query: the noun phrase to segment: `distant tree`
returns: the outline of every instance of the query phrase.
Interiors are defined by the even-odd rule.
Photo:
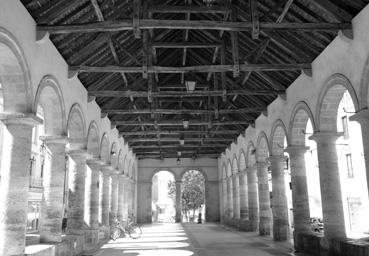
[[[193,215],[194,216],[196,210],[199,209],[204,202],[205,195],[204,194],[205,180],[203,175],[199,171],[193,170],[189,170],[183,175],[182,182],[182,211],[187,217],[192,209]],[[173,201],[175,203],[176,186],[174,181],[170,181],[168,185],[168,195]]]

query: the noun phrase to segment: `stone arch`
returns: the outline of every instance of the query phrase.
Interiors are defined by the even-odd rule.
[[[321,92],[318,100],[316,116],[316,126],[319,131],[326,131],[337,132],[337,112],[339,104],[345,91],[348,90],[348,91],[353,102],[355,108],[355,112],[359,109],[359,105],[357,97],[355,91],[350,82],[346,77],[341,74],[334,74],[327,80]]]
[[[152,181],[153,178],[155,174],[156,174],[161,171],[166,171],[172,174],[176,182],[177,181],[181,181],[181,176],[178,176],[175,171],[174,171],[170,168],[165,167],[161,168],[158,168],[153,170],[150,176],[149,175],[150,179],[148,180]]]
[[[239,158],[239,162],[238,167],[239,165],[239,171],[244,171],[246,168],[246,157],[245,153],[243,149],[240,150]]]
[[[107,135],[107,133],[103,133],[105,134],[102,136],[100,147],[100,156],[101,160],[105,162],[105,163],[109,163],[110,162],[109,139]]]
[[[256,150],[254,145],[252,141],[251,140],[248,144],[247,151],[247,156],[246,163],[247,167],[250,167],[256,164]]]
[[[48,75],[48,76],[43,77],[41,81],[37,90],[34,104],[33,108],[33,112],[37,113],[38,106],[42,107],[44,111],[44,115],[45,135],[64,135],[66,130],[66,125],[65,110],[64,101],[60,87],[56,79],[52,76]]]
[[[368,56],[363,70],[360,85],[360,105],[360,109],[363,109],[368,108],[369,102],[368,95],[369,97],[369,91],[368,93],[369,87],[369,56]]]
[[[69,112],[67,124],[67,129],[68,137],[70,140],[70,147],[75,148],[84,148],[86,147],[85,132],[86,131],[85,116],[82,110],[82,109],[78,103],[77,103],[73,105],[72,106]]]
[[[265,133],[266,132],[261,132],[258,137],[257,143],[256,160],[261,162],[265,162],[269,156],[269,151],[270,153],[268,139]]]
[[[274,155],[283,155],[284,151],[284,143],[286,138],[287,142],[289,141],[287,135],[287,131],[285,126],[282,120],[279,119],[273,124],[272,131],[270,136],[271,140],[271,146],[270,144],[271,149],[271,153]]]
[[[315,121],[312,113],[308,105],[304,102],[301,102],[297,103],[292,112],[290,121],[289,126],[289,132],[290,144],[293,145],[300,145],[305,146],[305,131],[308,120],[310,119],[314,131],[316,130],[315,125]]]
[[[239,169],[238,168],[238,161],[236,155],[233,156],[232,165],[232,174],[234,174],[238,173]]]
[[[227,165],[227,177],[230,177],[232,174],[232,165],[230,161],[231,160],[226,161],[228,162]]]
[[[179,177],[181,181],[185,173],[191,170],[195,170],[201,173],[204,177],[205,181],[209,180],[208,179],[206,172],[201,169],[202,168],[194,167],[190,167],[186,168],[181,172],[179,176]]]
[[[100,139],[98,127],[95,121],[92,121],[89,127],[87,137],[87,151],[93,158],[97,158],[99,157],[100,149]]]
[[[118,167],[118,152],[117,143],[113,142],[111,146],[110,153],[111,151],[111,157],[110,161],[111,165],[114,169],[117,169]]]
[[[121,150],[119,150],[118,159],[118,170],[120,174],[123,174],[124,170],[124,161],[125,159],[123,155],[123,151]]]
[[[3,109],[0,111],[11,113],[31,113],[33,109],[32,106],[32,100],[33,96],[30,72],[23,52],[19,44],[13,35],[5,29],[0,28],[0,82],[3,99]]]

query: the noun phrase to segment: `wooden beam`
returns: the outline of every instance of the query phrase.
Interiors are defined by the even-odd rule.
[[[180,66],[176,67],[162,66],[148,66],[147,71],[149,73],[177,73],[198,72],[202,73],[215,72],[231,72],[235,69],[233,65],[202,65],[198,66]],[[96,72],[101,73],[122,73],[120,72],[129,73],[143,73],[143,67],[133,66],[89,66],[81,65],[79,66],[70,66],[69,71],[87,72],[92,73]],[[240,64],[240,71],[279,71],[292,70],[311,69],[311,63],[288,64],[284,64]]]
[[[182,129],[180,130],[161,130],[160,133],[162,135],[182,135],[180,134],[189,135],[199,135],[201,132],[197,130],[186,130]],[[119,134],[125,137],[132,136],[155,135],[158,133],[155,131],[144,131],[128,132],[124,132],[124,131]],[[208,131],[210,135],[228,135],[226,134],[232,135],[236,135],[241,133],[241,130],[227,130]]]
[[[177,158],[176,153],[176,152],[170,154],[162,152],[164,153],[156,155],[144,154],[136,154],[136,157],[139,159],[162,159],[163,156],[167,157],[176,158]],[[196,153],[195,156],[197,158],[216,158],[220,157],[220,153],[216,154],[208,154]],[[188,157],[181,156],[181,158],[191,158],[191,155],[186,156]]]
[[[252,31],[252,23],[248,22],[228,22],[204,20],[170,20],[148,19],[141,19],[138,25],[138,29],[182,29],[205,30],[216,30],[239,31]],[[51,34],[76,33],[91,33],[113,31],[133,30],[134,29],[132,20],[122,20],[118,21],[108,21],[79,24],[67,25],[37,25],[37,31],[47,31]],[[271,31],[295,31],[299,32],[304,31],[335,31],[352,28],[352,23],[286,23],[260,22],[260,30]]]
[[[133,121],[120,121],[112,120],[112,124],[113,123],[118,126],[138,126],[142,125],[149,126],[156,126],[154,125],[163,126],[183,126],[183,121],[163,121],[156,123],[152,121],[145,121],[141,122]],[[215,122],[211,123],[215,126],[218,125],[224,126],[222,125],[248,125],[253,122],[250,120],[248,121],[233,121]],[[208,122],[200,121],[189,120],[189,126],[201,126],[208,125]]]
[[[252,24],[252,38],[254,39],[258,39],[259,37],[259,30],[260,30],[258,14],[257,9],[257,4],[258,6],[257,0],[249,0],[250,5],[250,9]]]
[[[226,13],[230,10],[222,6],[214,6],[210,7],[196,6],[192,6],[184,5],[182,6],[164,6],[152,7],[148,9],[148,12],[155,13]]]
[[[223,144],[205,144],[201,145],[197,144],[185,144],[182,146],[180,147],[187,148],[199,148],[197,147],[206,148],[217,148],[221,147],[222,148],[226,147],[227,144],[225,143]],[[152,149],[159,148],[159,146],[157,145],[133,145],[129,147],[133,149],[141,149],[139,148],[148,149]],[[162,148],[179,148],[179,145],[177,144],[173,144],[169,145],[162,145]]]
[[[203,114],[208,115],[215,114],[215,110],[209,109],[161,109],[157,108],[159,109],[128,109],[124,110],[110,109],[101,109],[102,113],[110,114],[123,115],[128,115],[135,114],[133,115],[142,114],[152,114],[150,113],[159,114],[175,115],[186,114],[196,114],[201,115]],[[265,110],[265,108],[261,108],[254,107],[250,108],[228,109],[219,109],[218,112],[220,114],[225,114],[246,113],[257,113],[261,112]]]
[[[166,91],[152,92],[152,98],[173,97],[207,97],[209,92],[213,96],[223,97],[221,96],[225,95],[223,90],[213,90],[208,92],[206,91],[196,91],[189,93],[185,91]],[[144,98],[148,97],[148,92],[144,91],[135,91],[127,90],[125,91],[104,90],[100,91],[88,91],[89,96],[104,97],[116,97],[120,98],[127,97],[137,97]],[[271,90],[227,90],[226,95],[232,96],[237,95],[276,95],[281,94],[286,92],[283,90]]]
[[[218,47],[221,45],[218,43],[206,43],[182,42],[181,43],[175,42],[154,42],[152,45],[152,47],[157,48],[211,48]]]
[[[155,142],[159,139],[155,138],[140,138],[136,139],[127,139],[128,142],[131,143],[153,142]],[[233,138],[227,138],[229,139],[223,138],[209,138],[207,139],[203,139],[204,142],[229,142],[233,140]],[[178,147],[180,138],[178,137],[176,138],[161,138],[161,142],[176,142]],[[187,141],[198,142],[199,140],[198,136],[197,138],[185,138],[185,145]]]

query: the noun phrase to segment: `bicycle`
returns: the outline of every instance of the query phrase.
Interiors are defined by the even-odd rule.
[[[141,237],[142,231],[140,227],[135,223],[134,222],[127,219],[127,225],[125,226],[122,225],[121,221],[118,221],[117,219],[115,226],[111,232],[111,234],[110,236],[113,241],[122,236],[122,234],[126,234],[126,233],[133,239],[137,239]]]

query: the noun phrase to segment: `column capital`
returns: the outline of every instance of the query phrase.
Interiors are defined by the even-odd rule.
[[[66,145],[68,143],[68,139],[67,136],[59,135],[55,135],[57,136],[40,136],[39,138],[47,145],[51,144],[55,144]]]
[[[339,132],[323,131],[320,131],[316,132],[308,138],[311,140],[313,140],[318,143],[319,142],[335,142],[339,137],[343,136],[343,132]]]
[[[284,149],[284,151],[291,155],[292,154],[297,154],[302,153],[302,154],[309,150],[310,148],[310,147],[302,145],[292,145],[288,146],[288,147]]]
[[[36,115],[32,113],[6,113],[2,112],[1,114],[0,112],[0,119],[5,125],[9,124],[22,125],[36,126],[42,124],[43,124],[43,120],[39,117]]]
[[[351,116],[349,118],[350,121],[355,121],[361,124],[364,123],[368,123],[369,121],[369,109],[367,108],[365,109],[359,110],[358,112]]]
[[[66,154],[72,157],[82,157],[86,158],[88,155],[88,153],[86,149],[75,149],[73,150],[66,150]]]
[[[282,162],[283,161],[286,159],[286,156],[282,155],[270,155],[268,158],[269,162],[273,162],[278,161]]]
[[[267,161],[257,161],[256,164],[257,169],[259,166],[259,168],[262,167],[266,168],[270,166],[270,163]]]
[[[69,148],[72,150],[86,149],[87,145],[87,139],[85,138],[69,138],[68,136],[68,140]]]
[[[255,164],[252,166],[250,166],[246,167],[245,172],[248,173],[249,172],[257,169],[257,165]]]
[[[105,164],[101,159],[97,158],[93,158],[91,159],[87,159],[86,164],[91,168],[94,170],[101,169],[105,166]]]

